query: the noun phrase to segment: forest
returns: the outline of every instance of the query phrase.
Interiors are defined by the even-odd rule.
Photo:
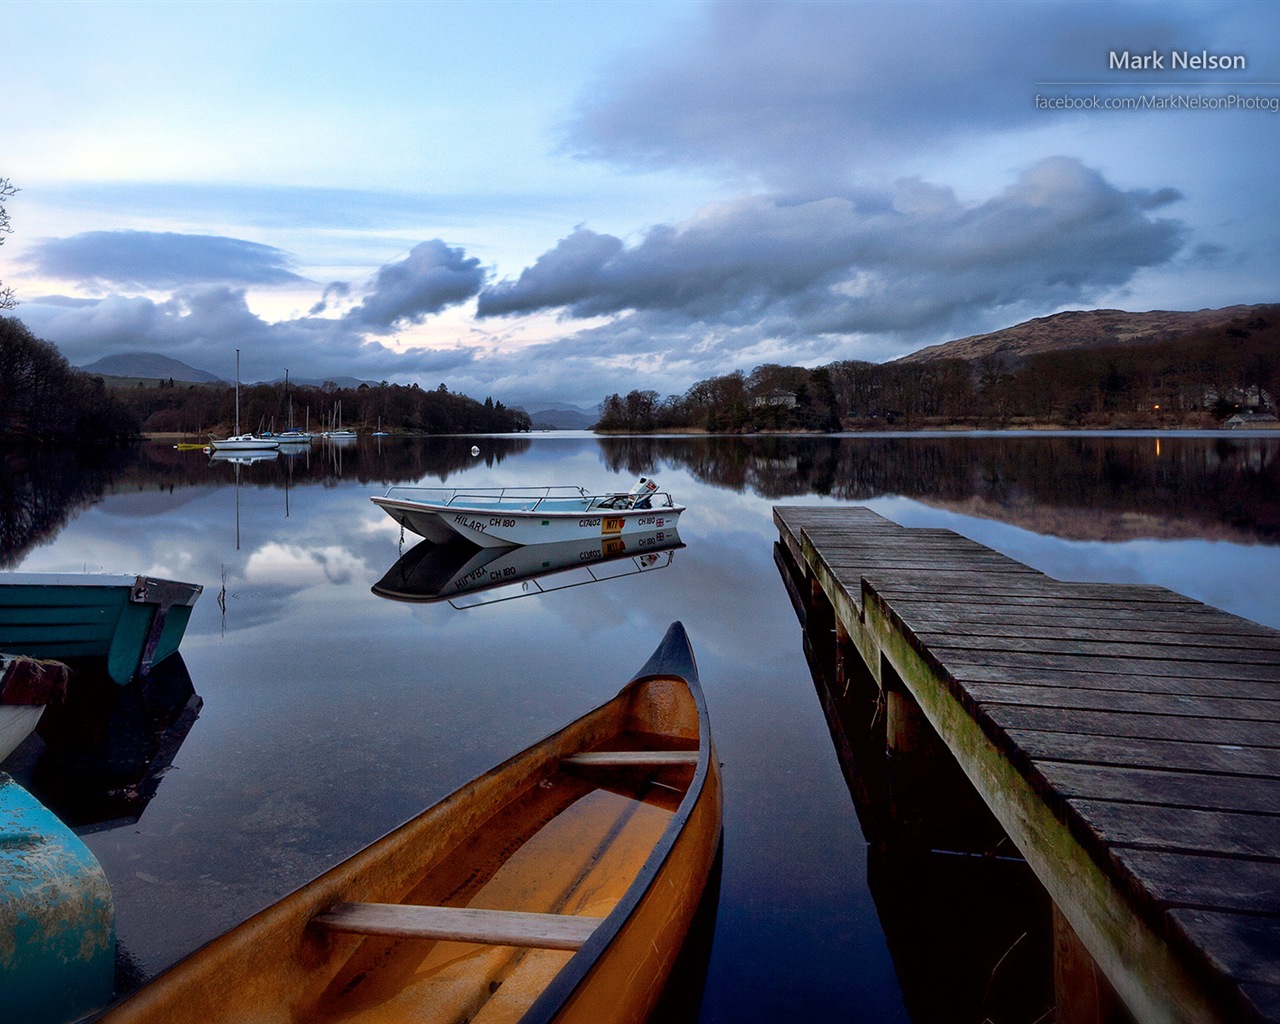
[[[145,433],[171,433],[202,440],[209,435],[225,436],[235,429],[235,391],[230,385],[147,380],[127,387],[108,387],[104,379],[71,366],[54,345],[37,337],[17,318],[0,316],[0,437],[8,444],[41,444],[114,445],[131,443]],[[333,426],[341,414],[341,425],[352,429],[434,434],[495,433],[530,430],[528,414],[487,397],[483,402],[450,391],[442,384],[435,390],[384,383],[342,389],[331,383],[318,387],[286,387],[282,382],[241,386],[239,399],[240,425],[244,431],[308,425],[317,432]]]
[[[725,433],[953,428],[988,429],[1033,428],[1216,428],[1239,410],[1275,412],[1276,396],[1280,396],[1280,306],[1216,329],[1193,332],[1168,341],[1047,352],[1021,357],[882,362],[840,361],[811,369],[770,364],[700,381],[683,394],[663,397],[653,390],[610,395],[600,406],[599,432],[703,431]]]
[[[664,397],[649,389],[609,395],[601,405],[596,430],[601,433],[698,432],[727,433],[820,432],[896,429],[1127,428],[1215,428],[1240,410],[1273,412],[1280,389],[1280,307],[1269,307],[1241,321],[1159,342],[1045,352],[1028,356],[873,363],[847,360],[812,368],[768,364],[699,381],[682,394]],[[36,337],[16,318],[0,316],[0,436],[7,442],[125,444],[144,434],[168,433],[198,439],[235,430],[235,393],[230,385],[148,380],[110,389],[104,380],[70,366],[54,345]],[[530,430],[529,414],[488,397],[483,402],[447,390],[383,382],[350,388],[263,383],[240,386],[239,407],[241,430],[327,429],[332,426],[415,434],[503,433]]]

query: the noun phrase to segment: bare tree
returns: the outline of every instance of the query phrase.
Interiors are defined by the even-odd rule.
[[[11,232],[10,219],[4,202],[13,196],[19,191],[8,178],[0,177],[0,246],[4,240],[3,235]],[[0,281],[0,310],[14,309],[18,303],[11,287],[5,287]]]

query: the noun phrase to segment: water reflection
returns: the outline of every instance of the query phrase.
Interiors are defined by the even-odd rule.
[[[616,471],[653,474],[659,464],[685,467],[698,478],[721,488],[753,492],[773,500],[811,494],[859,503],[886,494],[914,498],[945,509],[998,519],[1038,532],[1077,539],[1114,541],[1139,537],[1197,537],[1275,542],[1280,535],[1280,438],[1205,435],[916,435],[822,438],[777,437],[719,438],[607,438],[600,441],[608,465]]]
[[[974,906],[910,883],[906,838],[919,831],[909,770],[864,758],[845,776],[773,559],[772,504],[858,501],[904,524],[951,528],[1061,578],[1157,583],[1279,625],[1276,439],[1156,437],[920,437],[604,439],[564,434],[514,438],[365,439],[337,453],[319,442],[271,461],[233,467],[161,444],[92,464],[72,455],[8,461],[0,487],[0,563],[42,571],[127,570],[198,582],[223,598],[199,602],[181,648],[204,705],[137,824],[88,837],[112,884],[120,934],[144,978],[278,899],[438,799],[618,691],[616,668],[633,669],[673,619],[683,619],[693,636],[726,781],[724,870],[702,1020],[925,1021],[947,998],[924,990],[929,960],[967,965],[954,990],[978,1000],[1004,951],[996,986],[1037,947],[1004,923],[988,935]],[[682,548],[666,568],[462,615],[443,602],[388,602],[370,591],[402,553],[399,527],[368,500],[391,485],[528,486],[574,481],[605,491],[656,474],[683,505]],[[961,828],[928,838],[922,861],[939,880],[994,844]],[[909,933],[930,927],[927,891],[949,946],[909,945]],[[865,736],[876,709],[872,701],[841,732],[850,745]]]
[[[203,704],[180,652],[125,685],[115,684],[100,666],[76,663],[65,699],[49,704],[42,715],[36,733],[7,759],[4,768],[66,823],[82,834],[138,822],[199,715]]]
[[[862,503],[887,494],[911,498],[948,511],[1004,521],[1038,533],[1080,540],[1114,541],[1139,538],[1196,538],[1274,543],[1280,535],[1280,438],[1177,435],[1154,437],[1123,435],[970,435],[948,436],[585,438],[612,474],[654,475],[674,466],[717,488],[778,500],[804,494]],[[113,494],[225,484],[225,461],[242,469],[241,484],[260,488],[333,487],[341,480],[385,486],[433,479],[443,483],[460,473],[496,469],[508,459],[526,453],[533,441],[522,437],[486,437],[480,458],[471,455],[472,438],[365,439],[345,446],[323,441],[286,452],[257,453],[258,457],[208,456],[159,444],[95,459],[64,452],[6,456],[0,488],[0,567],[12,567],[32,546],[51,539],[75,511]]]
[[[371,590],[383,598],[413,602],[447,601],[458,609],[587,585],[669,567],[675,550],[685,546],[673,529],[659,532],[503,548],[481,548],[465,543],[435,543],[424,540],[400,557]]]

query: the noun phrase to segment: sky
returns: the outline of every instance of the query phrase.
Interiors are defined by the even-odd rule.
[[[922,347],[1070,309],[1195,309],[1280,301],[1280,6],[1274,3],[750,2],[482,2],[83,2],[0,2],[8,85],[0,139],[0,175],[22,190],[5,203],[13,231],[0,237],[0,281],[21,300],[13,314],[79,366],[119,352],[158,352],[232,380],[239,348],[243,381],[346,377],[438,387],[534,409],[570,405],[594,410],[609,393],[683,394],[696,381],[769,363],[815,367],[848,358],[882,363]]]

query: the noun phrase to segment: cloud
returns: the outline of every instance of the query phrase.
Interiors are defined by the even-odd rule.
[[[963,204],[951,190],[915,180],[901,181],[894,190],[792,202],[776,195],[753,195],[709,206],[685,224],[656,226],[631,248],[613,237],[578,228],[514,279],[493,284],[479,294],[479,316],[522,314],[557,308],[578,319],[645,310],[683,317],[685,321],[736,328],[775,321],[792,335],[940,329],[963,313],[980,313],[996,306],[1054,307],[1081,301],[1126,282],[1140,269],[1169,261],[1183,245],[1185,232],[1177,222],[1150,215],[1179,198],[1174,190],[1121,190],[1076,160],[1060,157],[1038,161],[1001,192],[981,202]]]
[[[64,238],[48,239],[35,244],[25,258],[37,272],[56,279],[75,281],[92,288],[109,286],[140,289],[162,289],[209,282],[226,282],[249,285],[276,285],[303,282],[303,278],[289,269],[291,258],[282,249],[229,237],[125,230],[88,232]]]
[[[249,309],[244,290],[214,285],[180,289],[164,302],[138,296],[113,295],[100,300],[69,305],[56,300],[24,301],[20,316],[37,335],[53,340],[71,363],[82,365],[112,352],[159,352],[192,365],[231,378],[233,349],[241,348],[243,380],[278,379],[286,366],[294,368],[297,375],[321,377],[354,376],[364,379],[409,381],[421,376],[435,378],[468,368],[475,352],[460,346],[398,352],[366,337],[356,325],[340,320],[306,317],[270,323]]]
[[[582,97],[562,128],[564,149],[581,157],[648,169],[690,167],[728,172],[793,190],[817,183],[819,187],[978,135],[1016,131],[1045,123],[1031,102],[1037,82],[1095,80],[1104,73],[1107,51],[1118,47],[1139,51],[1211,48],[1222,38],[1240,44],[1228,22],[1240,5],[1224,5],[1223,13],[1191,5],[1042,4],[723,2],[707,5],[705,17],[683,25],[662,45],[614,62]]]
[[[420,323],[429,315],[469,299],[478,293],[484,282],[485,274],[478,259],[466,257],[464,250],[446,245],[443,241],[436,239],[418,244],[402,262],[381,266],[376,275],[372,290],[346,317],[353,323],[375,332],[390,332],[395,326]]]

